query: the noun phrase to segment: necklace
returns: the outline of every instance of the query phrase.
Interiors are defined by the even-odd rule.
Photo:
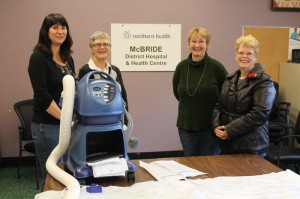
[[[196,87],[195,91],[191,94],[189,91],[188,87],[189,73],[189,62],[188,65],[187,74],[187,78],[186,87],[188,95],[192,97],[193,96],[195,95],[198,88],[201,82],[203,77],[206,70],[207,63],[207,59],[205,65],[205,66],[202,74]]]
[[[70,69],[68,62],[66,62],[66,66],[63,66],[55,62],[57,67],[60,69],[63,75],[64,76],[68,74],[68,75],[72,75],[74,78],[76,76],[74,72]]]

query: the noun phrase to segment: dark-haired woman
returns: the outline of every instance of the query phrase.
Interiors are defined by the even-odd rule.
[[[62,14],[52,13],[45,17],[45,18],[40,29],[38,41],[34,48],[29,61],[28,71],[34,94],[34,111],[31,128],[33,137],[35,138],[36,152],[40,165],[42,177],[42,184],[44,185],[47,173],[45,166],[47,159],[58,143],[59,137],[59,128],[60,124],[61,110],[58,104],[63,89],[62,80],[65,74],[69,74],[75,76],[75,71],[73,58],[71,56],[72,51],[71,48],[73,41],[71,37],[68,22]]]

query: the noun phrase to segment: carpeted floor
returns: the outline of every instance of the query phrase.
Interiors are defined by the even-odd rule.
[[[34,167],[28,166],[23,166],[21,169],[21,176],[18,180],[17,175],[17,168],[15,167],[0,167],[0,198],[3,199],[33,199],[36,194],[41,192],[40,191],[36,189],[35,171]]]

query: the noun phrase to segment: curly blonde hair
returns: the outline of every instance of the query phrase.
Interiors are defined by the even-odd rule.
[[[260,54],[259,53],[259,43],[257,39],[251,35],[246,35],[248,36],[243,36],[239,37],[236,41],[235,48],[236,53],[240,47],[243,46],[251,48],[253,48],[256,55]]]

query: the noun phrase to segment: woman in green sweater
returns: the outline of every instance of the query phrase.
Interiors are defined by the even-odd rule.
[[[210,127],[211,121],[212,110],[216,103],[224,80],[228,73],[222,63],[208,56],[207,51],[211,37],[209,32],[203,28],[194,27],[189,31],[188,40],[188,45],[190,53],[187,59],[183,60],[177,65],[173,78],[173,91],[175,96],[179,103],[178,108],[178,112],[177,125],[181,143],[183,148],[183,152],[185,156],[210,155],[217,155],[219,151],[217,145],[216,139],[213,135]]]

